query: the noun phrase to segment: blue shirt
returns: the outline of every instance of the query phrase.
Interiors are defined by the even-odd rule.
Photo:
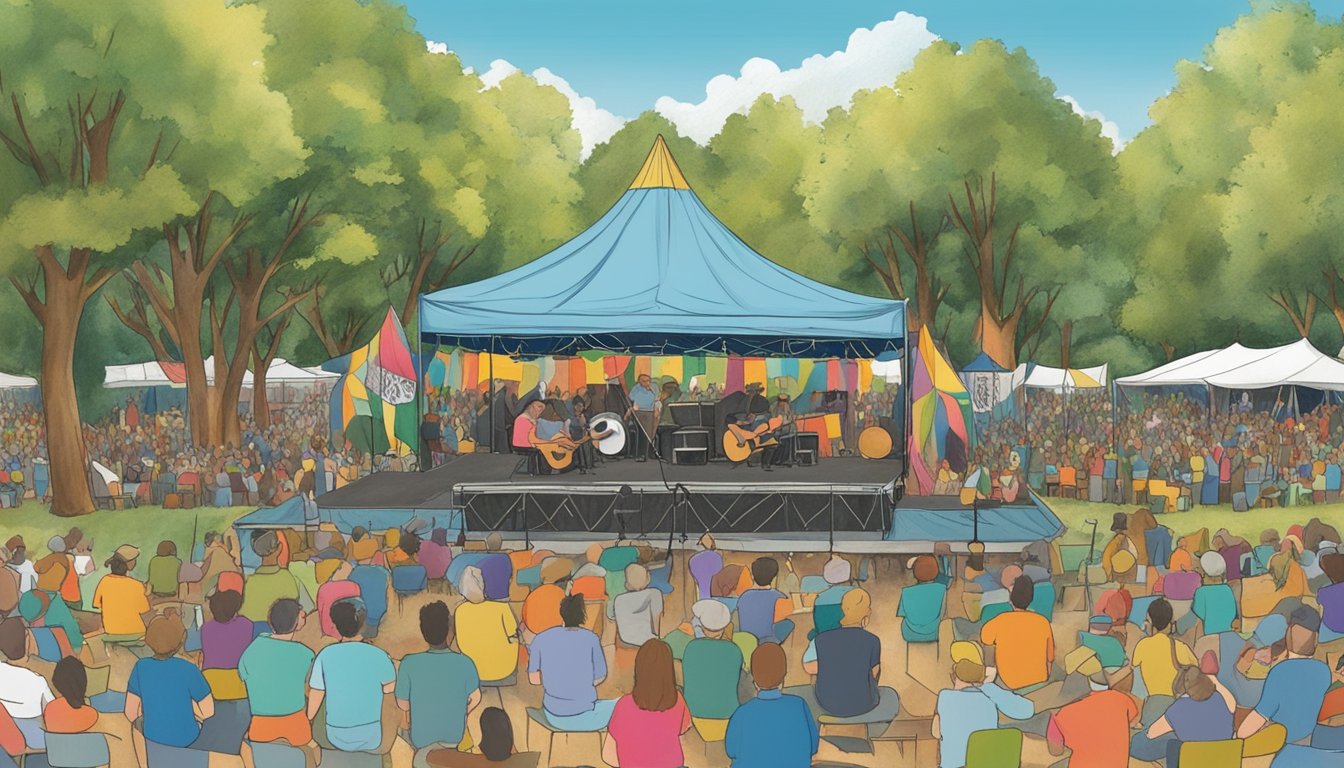
[[[1270,669],[1259,701],[1254,709],[1266,719],[1283,725],[1287,731],[1287,741],[1291,743],[1307,738],[1312,733],[1325,695],[1331,683],[1331,672],[1326,663],[1313,659],[1287,659],[1276,664]]]
[[[904,619],[901,630],[902,636],[907,642],[932,642],[937,640],[939,624],[942,617],[946,586],[935,581],[906,587],[902,590],[896,614]]]
[[[194,713],[193,703],[202,701],[212,693],[199,668],[184,659],[174,657],[169,659],[144,658],[136,662],[129,677],[127,690],[141,699],[143,710],[143,732],[147,740],[172,747],[187,747],[197,739],[200,729]]]
[[[360,596],[366,608],[366,623],[370,628],[370,632],[380,624],[388,609],[387,592],[390,575],[387,569],[381,566],[367,565],[357,565],[350,573],[349,579],[360,587]]]
[[[543,706],[548,713],[563,717],[576,715],[591,711],[595,708],[597,697],[595,682],[605,677],[607,670],[600,639],[596,634],[585,628],[554,627],[537,635],[529,648],[529,674],[540,672],[544,691]]]
[[[990,683],[962,690],[946,689],[937,694],[936,712],[939,717],[940,737],[940,768],[961,768],[966,765],[966,748],[970,735],[975,731],[999,728],[999,712],[1008,717],[1019,720],[1031,717],[1034,712],[1034,705],[1030,700]]]
[[[311,673],[309,684],[312,689],[325,691],[325,701],[327,725],[338,728],[349,728],[381,722],[383,686],[395,680],[396,675],[390,657],[379,648],[364,642],[341,642],[326,647],[317,654]]]
[[[777,602],[785,596],[773,588],[755,588],[743,592],[738,601],[737,611],[742,631],[751,633],[762,641],[774,641],[775,613]]]
[[[725,748],[733,768],[807,768],[819,745],[819,734],[816,721],[807,704],[799,697],[782,694],[779,689],[760,691],[756,697],[738,707],[730,719],[726,733]]]
[[[462,741],[466,726],[467,704],[471,695],[478,690],[480,681],[474,662],[465,655],[446,650],[431,650],[404,657],[398,670],[395,693],[397,700],[408,702],[411,714],[410,741],[417,750],[435,742],[454,744]]]
[[[657,394],[651,389],[642,385],[635,385],[630,392],[630,399],[640,411],[653,411],[657,400]]]

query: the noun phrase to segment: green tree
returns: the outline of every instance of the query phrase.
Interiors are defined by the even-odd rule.
[[[1154,124],[1139,134],[1120,155],[1121,184],[1135,218],[1131,239],[1137,254],[1135,292],[1121,309],[1122,327],[1163,349],[1168,359],[1186,344],[1195,349],[1260,338],[1270,341],[1289,331],[1306,336],[1314,325],[1322,263],[1312,259],[1308,269],[1280,250],[1265,251],[1254,229],[1275,226],[1266,200],[1257,211],[1245,191],[1229,194],[1237,184],[1267,184],[1267,174],[1247,170],[1239,181],[1238,169],[1256,148],[1252,138],[1273,123],[1281,105],[1287,107],[1284,126],[1301,125],[1303,109],[1331,109],[1338,98],[1338,85],[1325,82],[1332,52],[1340,49],[1340,25],[1321,23],[1308,5],[1296,3],[1271,4],[1219,31],[1201,62],[1183,61],[1176,66],[1177,86],[1149,109]],[[1297,186],[1293,198],[1301,203],[1313,192],[1308,182]],[[1276,139],[1267,134],[1259,142],[1261,151],[1272,152]],[[1223,227],[1239,245],[1230,251]],[[1312,138],[1309,150],[1329,146]]]
[[[55,515],[70,516],[92,511],[73,370],[76,336],[86,304],[115,273],[124,248],[137,232],[158,227],[196,209],[205,192],[194,186],[228,157],[228,169],[210,185],[225,196],[246,196],[258,174],[288,164],[301,148],[285,139],[286,101],[268,88],[260,62],[266,39],[258,11],[205,0],[145,0],[130,4],[75,0],[46,0],[40,3],[8,3],[0,6],[0,93],[9,105],[0,121],[0,141],[8,151],[0,161],[0,229],[4,270],[43,330],[41,373]]]

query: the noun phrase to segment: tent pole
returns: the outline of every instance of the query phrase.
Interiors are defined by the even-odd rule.
[[[419,399],[420,413],[422,421],[429,411],[427,389],[427,368],[425,352],[426,346],[422,336],[419,341],[420,363],[418,372],[419,376]],[[417,445],[417,449],[423,450],[428,461],[418,460],[417,465],[421,471],[428,471],[432,466],[433,456],[427,445],[425,446]]]
[[[501,452],[497,445],[495,425],[495,403],[496,397],[493,364],[495,339],[493,335],[490,339],[488,363],[488,380],[487,391],[489,399],[489,404],[488,408],[491,438],[491,454]]]
[[[911,351],[910,346],[908,299],[903,304],[904,312],[902,362],[902,377],[901,386],[904,402],[904,410],[902,422],[903,431],[902,438],[903,445],[901,451],[903,458],[901,471],[902,487],[904,489],[908,474],[909,465],[911,458],[909,451],[909,439],[912,429],[911,371],[910,362]]]
[[[1112,380],[1110,384],[1111,388],[1111,443],[1112,453],[1118,456],[1118,385]]]
[[[1207,426],[1211,429],[1213,425],[1214,395],[1213,386],[1206,383],[1207,398],[1208,402],[1207,415]]]

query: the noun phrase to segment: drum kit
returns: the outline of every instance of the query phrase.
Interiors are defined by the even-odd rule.
[[[606,456],[616,456],[624,451],[628,435],[626,427],[622,419],[618,414],[611,412],[603,412],[593,417],[589,424],[590,434],[606,436],[592,441],[599,452]]]

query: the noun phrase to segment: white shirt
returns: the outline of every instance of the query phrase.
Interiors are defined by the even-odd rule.
[[[55,699],[45,678],[30,670],[7,663],[0,663],[0,703],[15,720],[35,719],[41,717],[44,707]]]
[[[32,561],[26,559],[22,564],[16,565],[11,562],[5,565],[18,573],[20,577],[20,593],[31,591],[35,588],[37,580],[37,574]]]

